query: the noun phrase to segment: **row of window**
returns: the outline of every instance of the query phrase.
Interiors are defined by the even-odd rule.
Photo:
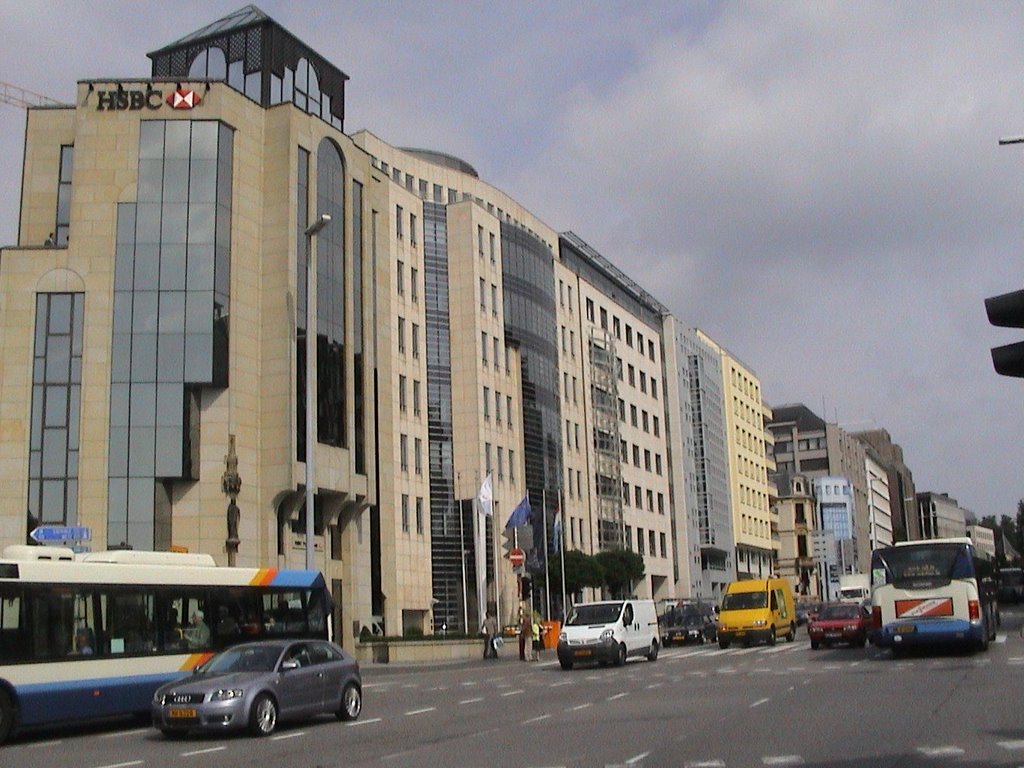
[[[401,413],[408,413],[408,403],[409,381],[407,376],[403,375],[399,375],[399,409]],[[411,387],[413,415],[418,418],[421,414],[421,396],[422,386],[420,380],[413,378]]]
[[[404,473],[408,473],[410,468],[409,457],[409,435],[402,433],[399,440],[399,450],[400,470]],[[423,475],[423,443],[422,439],[417,437],[413,439],[413,466],[416,475]]]
[[[493,360],[493,367],[495,371],[501,371],[502,360],[504,363],[504,369],[506,374],[511,373],[511,366],[510,353],[509,349],[502,344],[500,338],[496,336],[490,336],[486,331],[481,331],[480,340],[481,359],[482,365],[486,368]]]
[[[633,507],[641,511],[645,509],[649,512],[656,512],[661,515],[665,515],[665,498],[662,492],[655,493],[652,489],[644,490],[640,485],[632,486],[627,482],[622,482],[622,500],[625,507]],[[655,500],[658,504],[655,510]]]
[[[506,450],[503,446],[494,446],[489,442],[485,442],[485,473],[489,474],[496,471],[497,481],[504,481],[505,477],[506,467],[509,481],[512,485],[516,483],[516,459],[515,452],[511,449]],[[492,462],[492,451],[495,447],[496,465]]]
[[[620,457],[623,462],[630,462],[630,456],[629,447],[632,451],[632,463],[634,467],[641,468],[641,450],[643,455],[643,468],[649,472],[653,471],[660,476],[663,474],[663,464],[661,454],[652,452],[650,449],[642,449],[636,444],[629,445],[626,441],[620,439]]]
[[[495,266],[497,262],[497,250],[496,235],[490,231],[487,235],[488,251],[490,263]],[[485,236],[485,231],[483,225],[478,225],[477,230],[477,248],[479,258],[483,259],[485,255],[484,246]]]
[[[405,237],[405,213],[402,205],[395,205],[395,215],[396,237],[399,241],[403,241]],[[417,248],[419,241],[418,218],[416,214],[409,212],[409,240],[411,247]]]
[[[643,355],[645,354],[645,337],[639,330],[635,334],[635,347],[634,343],[634,330],[629,323],[622,324],[617,316],[612,316],[612,332],[616,339],[621,341],[623,337],[623,324],[625,331],[625,341],[627,346]],[[590,323],[595,323],[595,307],[593,299],[587,298],[586,303],[586,318]],[[646,343],[646,356],[653,362],[657,362],[654,340],[647,338]],[[602,330],[608,331],[608,311],[603,307],[599,307],[599,325]]]
[[[509,429],[513,429],[513,412],[512,397],[508,395],[504,395],[499,391],[495,389],[493,392],[494,418],[496,425],[500,428],[503,422],[502,414],[504,401],[504,412],[505,416],[504,421]],[[483,413],[485,421],[490,422],[492,413],[491,410],[491,387],[483,386]]]
[[[763,413],[760,409],[752,407],[749,403],[741,401],[738,396],[733,396],[733,412],[735,417],[751,425],[757,430],[763,431],[764,427],[763,417]]]
[[[499,306],[500,308],[498,285],[491,283],[489,292],[490,302],[490,310],[493,317],[497,318],[499,315]],[[479,277],[479,295],[480,311],[485,314],[488,308],[487,304],[488,294],[486,281],[483,277]]]
[[[406,330],[407,319],[399,315],[397,330],[397,344],[399,354],[405,355],[407,353]],[[411,325],[411,351],[412,357],[418,359],[420,356],[420,325],[414,322],[409,325]]]
[[[759,384],[744,372],[733,365],[731,373],[732,383],[733,387],[741,391],[748,397],[758,402],[761,400]]]
[[[418,536],[424,534],[424,497],[416,496],[413,502],[415,507],[415,531]],[[401,522],[402,532],[406,533],[410,533],[410,506],[411,500],[409,494],[402,494],[401,499]]]
[[[770,523],[762,518],[741,514],[741,531],[745,534],[760,538],[770,538],[771,532]]]
[[[643,371],[639,371],[639,378],[637,375],[638,371],[631,363],[626,366],[627,375],[624,379],[623,366],[622,358],[617,358],[617,367],[618,377],[620,381],[624,381],[628,380],[628,384],[636,389],[638,377],[640,391],[646,395],[648,391],[648,381],[649,379],[650,393],[653,399],[658,400],[658,387],[656,377],[652,375],[648,377],[647,373]]]
[[[660,421],[657,415],[648,414],[646,410],[640,409],[632,403],[629,407],[629,421],[630,425],[636,428],[640,428],[646,433],[653,431],[654,436],[660,436]],[[624,399],[618,399],[620,421],[626,422],[626,408]]]
[[[668,558],[666,533],[653,530],[646,530],[646,546],[645,542],[645,532],[644,528],[636,527],[636,546],[635,551],[642,556],[649,554],[655,557]],[[631,526],[626,525],[625,530],[626,548],[633,551],[633,534]]]
[[[420,294],[419,285],[420,281],[419,276],[419,270],[415,267],[409,267],[410,275],[409,283],[410,293],[410,297],[413,303],[418,303]],[[405,275],[406,265],[401,259],[397,263],[396,276],[397,290],[398,296],[405,296],[406,292]]]

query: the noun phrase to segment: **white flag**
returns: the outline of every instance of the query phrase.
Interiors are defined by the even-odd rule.
[[[491,473],[488,473],[481,485],[478,495],[479,506],[480,510],[484,515],[491,516],[493,513],[493,497]]]

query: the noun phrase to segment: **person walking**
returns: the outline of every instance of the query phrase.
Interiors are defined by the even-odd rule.
[[[527,643],[532,644],[532,623],[531,614],[525,606],[521,606],[520,611],[519,653],[519,657],[521,661],[527,661]]]
[[[492,658],[497,660],[498,654],[496,642],[498,631],[498,626],[496,618],[492,612],[488,610],[486,618],[483,624],[483,629],[485,636],[485,643],[483,655],[484,659]]]
[[[539,619],[536,614],[532,617],[531,626],[531,661],[540,661],[539,653],[542,647],[541,634],[541,625]]]

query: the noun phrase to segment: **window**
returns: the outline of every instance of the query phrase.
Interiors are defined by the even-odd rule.
[[[514,450],[509,449],[508,454],[508,467],[509,481],[514,484],[516,482],[515,471],[516,467]]]
[[[399,375],[399,407],[401,412],[406,412],[407,408],[407,396],[406,392],[407,388],[407,377],[404,375]]]
[[[648,531],[648,537],[649,551],[653,557],[656,555],[656,550],[655,546],[656,542],[656,533],[653,529]]]
[[[659,454],[655,454],[655,470],[657,475],[661,476],[663,472],[662,463],[662,456]]]
[[[499,481],[504,479],[504,448],[500,446],[497,449],[497,472]]]
[[[500,339],[497,337],[493,337],[493,358],[494,370],[499,371],[500,369]]]
[[[55,227],[55,231],[52,236],[54,245],[61,246],[67,246],[69,237],[71,191],[74,149],[73,145],[62,145],[60,153],[59,184],[58,189]]]
[[[495,414],[495,420],[500,427],[502,421],[501,412],[502,395],[499,391],[495,390],[494,394]]]
[[[419,296],[418,287],[418,268],[411,268],[410,273],[410,282],[411,298],[414,303],[418,303]]]
[[[409,496],[406,494],[402,494],[401,499],[401,526],[403,532],[409,532]]]
[[[646,394],[647,390],[647,375],[642,370],[640,373],[640,389],[642,393]]]
[[[482,225],[478,225],[477,230],[477,235],[478,255],[481,259],[484,257],[484,231]]]
[[[647,411],[643,410],[641,414],[642,418],[642,428],[644,432],[649,432],[649,416]]]
[[[634,506],[638,509],[643,509],[642,498],[643,500],[642,490],[640,486],[634,486]]]
[[[594,304],[592,299],[588,298],[586,300],[586,317],[589,322],[594,322]]]
[[[603,306],[600,310],[600,327],[604,330],[608,330],[608,316],[607,311]]]
[[[653,375],[650,380],[651,395],[653,399],[658,400],[657,380]]]
[[[406,350],[405,335],[405,319],[399,316],[398,321],[398,335],[397,339],[398,345],[398,350],[400,354],[405,354]]]
[[[414,248],[418,246],[417,223],[417,216],[414,214],[410,214],[410,243]]]
[[[633,427],[638,427],[638,408],[634,405],[630,405],[630,420]]]
[[[637,553],[643,556],[645,553],[645,544],[643,532],[643,529],[638,527],[637,530]]]
[[[639,468],[640,464],[640,447],[634,444],[632,447],[632,462],[634,466]]]
[[[412,333],[411,337],[412,347],[412,354],[414,358],[419,358],[419,325],[415,323],[412,323]]]
[[[488,474],[492,472],[492,444],[488,442],[485,445],[485,473]]]
[[[490,261],[492,264],[496,264],[496,239],[494,233],[489,233],[489,247]]]
[[[488,338],[486,332],[481,332],[481,352],[482,362],[484,366],[488,366]]]
[[[623,503],[626,507],[630,506],[630,496],[629,489],[630,487],[628,483],[624,482],[622,484],[622,497]]]
[[[632,327],[628,324],[626,324],[625,329],[627,347],[628,346],[632,348],[633,344],[633,331]]]
[[[649,340],[648,343],[648,356],[651,361],[656,361],[655,354],[655,347],[653,341]]]
[[[415,416],[421,416],[420,397],[420,381],[414,379],[413,382],[412,394],[413,402],[413,412]]]
[[[483,390],[483,413],[485,421],[490,421],[490,388],[484,385]]]
[[[486,309],[486,283],[482,276],[479,280],[479,286],[480,290],[479,294],[480,298],[480,310],[485,313]]]
[[[647,504],[647,508],[649,512],[654,512],[654,498],[652,489],[646,491]]]
[[[409,468],[408,457],[408,436],[405,434],[400,434],[400,470],[407,473]]]
[[[636,371],[633,365],[629,363],[628,368],[628,385],[635,387],[636,382],[635,379],[635,375]]]
[[[656,436],[660,436],[660,430],[659,417],[655,415],[653,418],[653,434]]]
[[[404,236],[403,231],[403,209],[401,205],[396,205],[396,237],[400,240],[402,240]]]
[[[398,296],[403,296],[405,292],[404,283],[404,262],[400,260],[397,263],[396,278],[397,290]]]
[[[422,497],[417,497],[416,500],[415,510],[416,522],[416,530],[417,534],[423,534],[424,530],[423,523],[424,523],[423,516],[424,501]]]
[[[664,494],[659,492],[657,495],[658,513],[664,516],[665,512],[665,499]]]
[[[513,425],[512,410],[512,398],[510,395],[506,397],[506,408],[507,426],[511,429]]]
[[[491,287],[491,304],[492,316],[497,317],[498,315],[498,291],[496,285],[492,284]]]
[[[613,315],[613,332],[616,339],[619,340],[621,339],[621,324],[619,318]]]
[[[645,449],[644,452],[644,466],[645,470],[649,472],[652,470],[652,451]]]
[[[422,456],[422,439],[419,438],[415,438],[414,445],[414,460],[415,474],[422,475],[423,471]]]

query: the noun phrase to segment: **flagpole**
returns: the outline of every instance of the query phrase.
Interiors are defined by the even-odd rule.
[[[497,622],[499,622],[499,631],[502,629],[500,605],[501,604],[500,595],[501,588],[499,576],[499,562],[500,564],[497,536],[497,522],[499,518],[497,501],[493,501],[492,506],[491,524],[492,530],[492,551],[494,578],[495,604],[495,617]]]
[[[546,495],[546,487],[542,492],[543,531],[544,549],[545,585],[546,609],[546,619],[551,620],[550,578],[548,564],[548,537],[547,518]]]
[[[566,514],[564,506],[564,500],[561,489],[559,492],[559,514],[561,514],[559,543],[560,547],[561,578],[562,592],[562,612],[561,621],[564,623],[567,613],[567,596],[565,574],[565,549],[564,544],[565,540]]]
[[[460,548],[462,572],[463,605],[464,621],[464,632],[469,635],[468,614],[468,594],[467,590],[466,555],[464,535],[464,516],[461,504],[462,499],[458,498],[457,504],[460,526]]]

